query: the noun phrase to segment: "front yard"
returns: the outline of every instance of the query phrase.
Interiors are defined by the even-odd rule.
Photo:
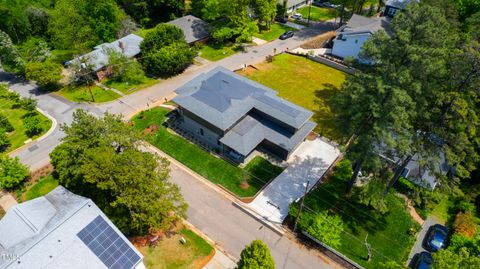
[[[328,20],[333,19],[338,16],[338,13],[336,9],[319,7],[311,5],[310,16],[310,20],[313,21],[324,21]],[[296,13],[300,13],[305,20],[309,19],[308,18],[309,12],[309,6],[305,6],[296,10]]]
[[[233,43],[225,44],[216,44],[213,42],[209,42],[205,44],[202,44],[199,50],[199,56],[207,60],[212,61],[217,61],[232,55],[242,50],[242,48],[237,45]]]
[[[48,175],[48,176],[42,178],[28,189],[25,193],[24,196],[25,201],[31,200],[45,195],[47,194],[58,186],[59,184],[58,180],[53,177],[52,175]]]
[[[315,212],[327,211],[331,214],[340,216],[343,222],[344,232],[341,233],[340,246],[335,249],[337,250],[362,266],[366,268],[381,268],[385,267],[384,263],[391,261],[395,261],[399,264],[404,264],[415,241],[415,231],[418,231],[419,225],[412,219],[407,210],[404,200],[392,193],[385,198],[389,211],[383,214],[372,208],[359,203],[353,198],[349,198],[344,196],[346,185],[350,178],[351,173],[346,176],[341,176],[338,168],[336,173],[316,189],[308,194],[305,199],[305,205],[311,210],[303,210],[300,218],[301,222],[313,217]],[[368,234],[367,240],[373,249],[371,262],[367,262],[367,250],[365,246],[364,241]]]
[[[111,101],[121,97],[120,95],[115,92],[110,90],[106,90],[95,85],[90,89],[94,99],[93,99],[87,86],[69,86],[65,87],[55,93],[71,101],[76,102],[93,102],[98,103]]]
[[[196,172],[210,181],[223,187],[240,197],[252,197],[268,182],[282,172],[283,168],[278,167],[259,157],[252,160],[244,169],[233,165],[223,159],[214,156],[196,145],[173,133],[162,125],[170,111],[166,108],[158,107],[140,113],[132,119],[133,127],[138,131],[146,133],[147,139],[150,143]],[[148,129],[157,131],[152,132],[145,131]]]
[[[289,31],[295,31],[295,29],[286,25],[278,23],[274,23],[273,25],[272,23],[270,30],[261,31],[258,33],[253,35],[256,37],[262,39],[266,41],[271,41],[279,38],[284,32]]]
[[[153,78],[145,77],[144,80],[139,83],[133,84],[131,83],[119,82],[107,79],[106,81],[102,82],[105,86],[118,90],[124,94],[130,94],[132,93],[143,89],[158,83],[161,82],[158,80]]]
[[[158,241],[155,246],[146,246],[139,249],[144,256],[144,262],[147,268],[154,269],[202,268],[209,259],[214,253],[213,247],[201,237],[196,234],[192,231],[185,228],[182,228],[179,233],[171,236],[166,236]],[[185,239],[187,243],[181,243],[181,238]]]
[[[278,91],[279,96],[299,105],[314,112],[313,120],[318,124],[315,129],[316,132],[323,136],[339,142],[342,138],[341,134],[336,129],[334,118],[335,116],[331,108],[331,98],[334,93],[339,90],[346,77],[346,74],[338,70],[302,57],[288,54],[281,54],[273,58],[275,59],[270,63],[265,62],[255,66],[259,70],[251,69],[247,69],[238,73]]]
[[[35,117],[39,119],[39,125],[42,131],[38,134],[31,137],[27,136],[27,129],[24,122],[25,121],[25,117],[28,113],[25,109],[18,105],[17,105],[16,101],[12,100],[5,96],[0,96],[0,114],[4,115],[12,125],[14,130],[11,132],[7,133],[8,141],[10,142],[10,146],[5,150],[9,152],[14,150],[20,147],[25,144],[28,139],[35,139],[41,136],[51,128],[52,123],[47,117],[40,113],[38,113]]]

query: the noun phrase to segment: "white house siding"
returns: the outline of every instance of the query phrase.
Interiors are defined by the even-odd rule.
[[[334,42],[332,50],[332,54],[339,57],[344,58],[352,56],[356,59],[360,59],[358,56],[361,50],[364,43],[371,37],[371,33],[365,33],[363,34],[347,35],[343,35],[343,40],[339,39],[339,35],[338,37],[332,41]]]
[[[289,13],[301,7],[306,5],[312,1],[310,0],[288,0],[287,5],[287,12]],[[283,4],[284,2],[284,0],[279,0],[277,1],[279,4]]]
[[[214,148],[221,149],[221,146],[217,143],[220,138],[220,137],[217,133],[213,132],[206,127],[200,124],[196,121],[192,119],[185,115],[182,117],[183,121],[181,124],[182,128],[182,129],[196,136],[195,137],[195,138],[205,143]],[[203,135],[202,135],[200,130],[203,130]]]

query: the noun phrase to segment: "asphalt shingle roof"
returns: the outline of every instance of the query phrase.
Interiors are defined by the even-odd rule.
[[[191,15],[188,15],[168,22],[168,24],[174,25],[180,28],[184,33],[186,41],[190,44],[197,41],[204,39],[210,36],[208,29],[208,23],[198,18]]]
[[[385,30],[388,34],[391,31],[390,26],[390,18],[386,17],[374,18],[370,18],[354,14],[347,23],[347,24],[337,30],[337,34],[346,34],[350,35],[364,33],[368,33],[372,34],[380,30]]]

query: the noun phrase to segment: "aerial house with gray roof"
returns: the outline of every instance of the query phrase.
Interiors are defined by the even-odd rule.
[[[208,23],[194,16],[190,15],[187,15],[168,22],[170,24],[176,26],[182,30],[185,36],[185,39],[188,44],[192,45],[198,42],[204,41],[210,37],[209,27]]]
[[[285,161],[317,125],[310,120],[313,113],[299,106],[278,97],[276,91],[221,67],[217,67],[210,72],[200,75],[176,90],[177,95],[173,100],[178,106],[179,117],[176,121],[180,127],[200,141],[209,145],[224,155],[237,162],[243,162],[248,161],[253,152],[257,151],[269,153]]]
[[[90,199],[73,194],[60,185],[47,195],[13,206],[0,221],[0,269],[24,268],[28,269],[37,268],[60,269],[145,269],[142,255]]]

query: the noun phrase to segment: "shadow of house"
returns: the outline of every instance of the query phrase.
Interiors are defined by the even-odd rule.
[[[189,45],[193,45],[198,42],[205,42],[210,36],[210,28],[208,23],[198,18],[191,15],[189,15],[173,20],[167,23],[176,26],[182,30],[185,36],[185,40]]]

